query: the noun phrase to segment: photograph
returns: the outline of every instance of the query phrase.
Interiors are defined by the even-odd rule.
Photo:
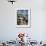
[[[28,10],[17,10],[17,25],[28,25]]]
[[[30,13],[30,9],[28,8],[19,8],[18,7],[17,12],[16,16],[17,14],[16,18],[17,17],[16,19],[16,23],[17,27],[26,27],[30,26],[30,15],[31,17]]]

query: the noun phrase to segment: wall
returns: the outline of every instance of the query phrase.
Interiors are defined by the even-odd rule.
[[[44,9],[46,8],[42,7],[45,5],[43,1],[44,0],[17,0],[16,4],[15,2],[13,6],[11,3],[7,2],[7,0],[0,0],[0,40],[12,40],[10,39],[15,40],[16,38],[18,33],[22,31],[30,34],[32,39],[35,40],[39,41],[42,40],[46,40],[45,34],[46,36],[46,30],[45,32],[46,28],[46,20],[45,22],[46,18],[45,10]],[[31,8],[31,28],[16,28],[16,8]]]

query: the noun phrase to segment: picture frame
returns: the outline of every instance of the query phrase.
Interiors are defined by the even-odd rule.
[[[21,28],[31,27],[31,9],[29,8],[17,8],[16,11],[16,27]]]

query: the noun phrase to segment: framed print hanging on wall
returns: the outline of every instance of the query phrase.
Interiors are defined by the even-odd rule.
[[[17,8],[16,11],[16,27],[30,27],[31,26],[31,22],[29,21],[31,21],[30,17],[31,19],[31,13],[30,8]]]

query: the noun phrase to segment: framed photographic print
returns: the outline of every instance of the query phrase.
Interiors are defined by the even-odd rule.
[[[30,21],[32,21],[30,19],[31,15],[30,8],[17,8],[16,11],[16,27],[30,27],[31,26],[30,23],[31,25]]]

